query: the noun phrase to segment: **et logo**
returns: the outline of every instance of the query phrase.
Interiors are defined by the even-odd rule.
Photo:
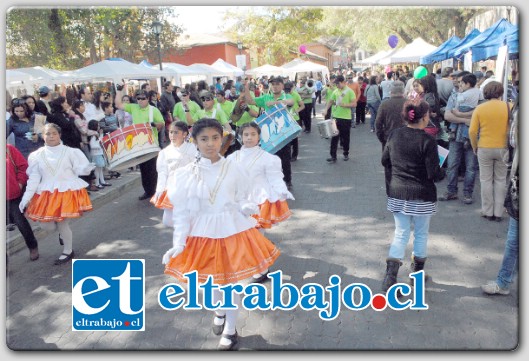
[[[131,259],[125,260],[109,259],[105,260],[97,259],[74,259],[72,265],[72,330],[77,331],[144,331],[145,315],[145,271],[143,259]]]

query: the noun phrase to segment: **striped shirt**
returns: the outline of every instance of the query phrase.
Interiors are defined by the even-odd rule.
[[[405,215],[417,216],[424,215],[431,215],[435,214],[437,210],[436,203],[432,202],[419,201],[413,200],[405,200],[388,197],[387,204],[387,209],[391,212],[397,213],[401,213]]]

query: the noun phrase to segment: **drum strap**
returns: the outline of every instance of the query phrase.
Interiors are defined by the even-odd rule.
[[[150,125],[153,121],[153,106],[151,105],[149,105],[149,123]]]

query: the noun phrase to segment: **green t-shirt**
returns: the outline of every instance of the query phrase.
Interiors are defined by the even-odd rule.
[[[257,118],[255,118],[248,113],[250,112],[245,111],[241,117],[235,124],[236,126],[240,126],[244,124],[248,123],[255,120]],[[255,105],[248,105],[249,108],[254,111],[258,113],[259,111],[259,107]]]
[[[142,108],[137,104],[131,103],[124,103],[123,106],[124,110],[132,115],[133,124],[139,124],[150,123],[149,114],[150,113],[149,108],[153,108],[153,117],[152,121],[155,123],[161,123],[165,124],[165,121],[159,109],[150,105]],[[157,128],[153,126],[153,134],[157,139],[158,133]]]
[[[356,95],[349,87],[345,86],[342,90],[338,88],[333,92],[331,96],[331,100],[334,100],[336,106],[332,112],[332,116],[335,118],[352,120],[351,107],[341,107],[340,104],[346,103],[350,103],[356,99]]]
[[[213,106],[217,107],[220,106],[220,107],[225,114],[226,114],[228,118],[230,117],[234,108],[235,104],[234,102],[227,100],[222,103],[218,102],[215,98],[215,105]]]
[[[176,104],[175,105],[173,112],[173,116],[184,122],[189,125],[187,121],[186,113],[183,107],[183,104],[184,103],[180,102]],[[198,113],[201,109],[199,105],[195,102],[193,101],[189,101],[188,104],[189,111],[191,114],[192,119],[196,122],[200,118]]]
[[[297,91],[293,90],[292,90],[290,94],[291,95],[293,100],[294,100],[294,105],[291,107],[287,107],[295,120],[299,120],[300,119],[299,115],[297,111],[299,108],[299,101],[302,101],[301,97]]]
[[[212,118],[217,120],[222,125],[226,124],[229,120],[226,114],[222,110],[217,108],[214,106],[211,111],[206,111],[205,109],[201,109],[199,112],[199,119],[206,118]]]
[[[275,99],[273,94],[264,94],[258,97],[254,98],[255,101],[257,106],[265,109],[266,110],[270,109],[266,104],[271,101],[279,101],[281,100],[292,99],[292,95],[284,93],[284,90],[277,99]]]

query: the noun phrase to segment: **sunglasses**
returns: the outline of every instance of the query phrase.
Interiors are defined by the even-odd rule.
[[[25,104],[25,99],[20,98],[16,98],[12,100],[12,105],[15,106],[19,106],[23,104]]]
[[[138,97],[135,99],[140,100],[145,100],[148,98],[144,97]]]
[[[182,96],[188,96],[189,94],[190,93],[186,93],[182,92],[182,94],[181,92]]]
[[[214,99],[210,97],[209,97],[201,97],[201,100],[204,101],[210,101]]]

